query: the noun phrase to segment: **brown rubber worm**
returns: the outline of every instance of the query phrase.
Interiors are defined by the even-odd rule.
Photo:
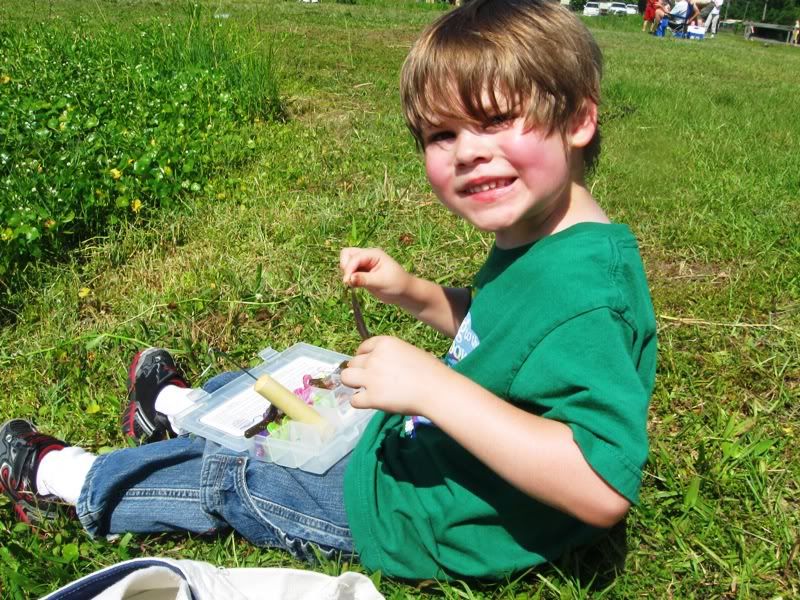
[[[351,287],[350,289],[351,303],[357,330],[363,341],[371,337],[371,335],[365,323],[359,301],[355,289]]]

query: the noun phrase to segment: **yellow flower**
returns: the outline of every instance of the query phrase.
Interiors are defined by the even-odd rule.
[[[6,84],[10,82],[12,80],[11,79],[8,75],[4,74],[2,75],[0,75],[0,84]]]
[[[44,223],[44,227],[48,229],[53,227],[56,224],[54,220],[52,219],[47,219]]]
[[[121,178],[122,175],[121,171],[115,168],[112,168],[109,172],[113,179],[117,180]]]
[[[137,198],[132,201],[131,205],[131,209],[133,212],[138,214],[142,207],[142,203],[140,199]]]
[[[80,298],[84,298],[88,296],[91,292],[90,288],[86,287],[83,287],[79,289],[78,293],[78,297]]]
[[[9,228],[5,228],[0,235],[0,239],[4,240],[2,241],[7,241],[11,239],[13,235],[13,231]]]

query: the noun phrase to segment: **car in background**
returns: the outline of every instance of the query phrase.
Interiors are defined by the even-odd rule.
[[[635,4],[626,4],[626,10],[628,15],[634,15],[638,14],[638,6]]]
[[[622,2],[611,2],[611,3],[608,9],[608,14],[616,16],[623,16],[627,15],[627,11],[626,4]]]
[[[585,3],[583,10],[583,16],[599,16],[600,12],[599,3],[590,1]]]

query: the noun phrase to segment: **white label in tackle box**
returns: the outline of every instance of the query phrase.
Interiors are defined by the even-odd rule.
[[[177,416],[176,423],[180,429],[216,442],[225,447],[248,454],[254,458],[315,473],[323,473],[352,449],[363,432],[374,410],[353,408],[349,403],[354,390],[338,383],[329,389],[311,387],[307,390],[309,401],[330,426],[323,429],[285,418],[279,426],[272,426],[269,434],[265,431],[250,438],[245,437],[245,432],[260,423],[271,404],[254,390],[254,379],[243,372],[239,377],[210,394],[200,390],[193,391],[194,405]],[[249,370],[256,378],[267,373],[289,390],[304,388],[304,376],[317,377],[327,375],[336,369],[349,356],[304,343],[297,343],[281,353],[268,348],[258,354],[264,362]]]

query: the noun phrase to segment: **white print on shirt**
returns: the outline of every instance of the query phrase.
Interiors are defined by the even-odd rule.
[[[462,322],[450,348],[445,358],[445,363],[452,367],[479,346],[480,341],[476,333],[473,331],[471,323],[471,315],[469,312]]]
[[[448,366],[453,367],[476,348],[480,345],[480,341],[477,335],[472,328],[471,321],[471,314],[469,312],[462,322],[450,348],[443,360]],[[407,437],[415,438],[417,429],[421,426],[431,426],[435,425],[429,419],[419,416],[407,416],[404,421],[404,430]]]

